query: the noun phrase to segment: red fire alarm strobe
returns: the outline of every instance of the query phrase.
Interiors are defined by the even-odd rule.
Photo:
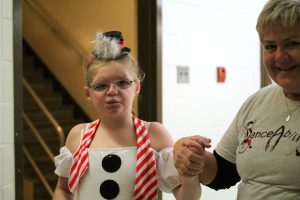
[[[217,68],[217,82],[220,83],[224,83],[226,78],[226,71],[225,67],[219,66]]]

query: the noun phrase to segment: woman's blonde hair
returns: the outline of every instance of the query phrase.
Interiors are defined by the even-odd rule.
[[[265,5],[258,18],[256,28],[257,31],[261,40],[263,39],[263,35],[267,29],[274,29],[291,26],[298,24],[300,25],[300,0],[269,0]]]

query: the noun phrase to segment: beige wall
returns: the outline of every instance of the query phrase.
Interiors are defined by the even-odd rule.
[[[83,92],[84,80],[82,68],[82,63],[84,58],[91,50],[91,46],[90,42],[94,39],[96,31],[100,31],[121,30],[125,38],[125,44],[132,49],[133,56],[137,57],[137,15],[136,0],[66,0],[62,1],[58,0],[35,0],[35,5],[31,6],[32,0],[23,0],[23,36],[30,45],[37,53],[71,95],[91,118],[96,118],[97,115],[91,104],[86,99]],[[67,43],[65,37],[79,49],[79,54]],[[33,8],[38,5],[38,10],[43,13],[46,18],[42,19]],[[54,28],[49,27],[49,21]],[[134,109],[138,108],[135,103]]]

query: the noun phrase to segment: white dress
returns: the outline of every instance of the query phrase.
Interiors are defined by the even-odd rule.
[[[133,197],[136,165],[136,146],[132,147],[112,148],[88,148],[89,160],[89,167],[86,173],[80,180],[79,186],[75,194],[75,199],[83,200],[96,199],[102,200],[109,199],[103,197],[100,193],[100,187],[103,182],[109,180],[118,184],[119,190],[118,195],[111,199],[122,200],[129,200]],[[167,148],[158,152],[154,151],[157,169],[157,173],[158,185],[160,189],[165,192],[170,192],[175,188],[181,184],[181,178],[178,174],[173,162],[173,148]],[[61,147],[59,155],[55,157],[55,162],[56,168],[55,173],[62,177],[68,177],[72,162],[73,157],[70,151],[65,147]],[[109,154],[114,154],[120,157],[121,161],[121,167],[116,171],[111,173],[104,170],[102,166],[102,159]]]

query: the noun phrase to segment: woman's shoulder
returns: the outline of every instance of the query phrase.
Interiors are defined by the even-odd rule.
[[[253,94],[256,96],[263,96],[267,94],[272,94],[272,93],[280,91],[280,86],[279,86],[276,84],[272,84],[265,86],[260,89],[255,93]]]
[[[250,105],[254,105],[261,104],[267,102],[269,102],[270,99],[274,99],[274,96],[278,96],[279,93],[280,95],[280,88],[279,86],[275,84],[271,84],[271,85],[266,86],[260,89],[251,95],[247,98],[243,105],[243,107],[247,107]]]

